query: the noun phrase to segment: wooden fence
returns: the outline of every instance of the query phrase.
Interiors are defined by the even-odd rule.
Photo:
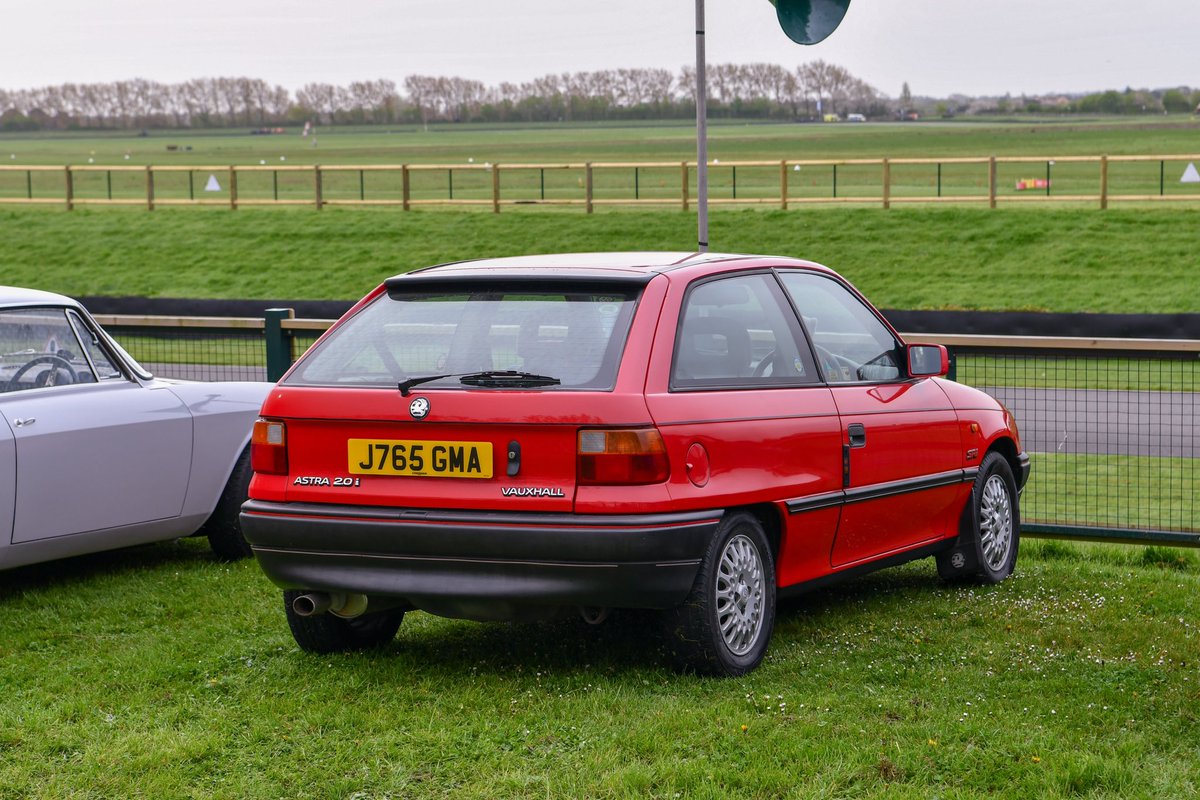
[[[34,166],[0,165],[0,203],[61,205],[68,210],[84,205],[131,205],[153,210],[163,206],[222,206],[235,210],[243,206],[392,206],[405,210],[426,206],[477,206],[499,213],[503,206],[577,206],[592,214],[597,206],[676,206],[687,212],[696,198],[696,161],[671,162],[594,162],[547,164],[480,164],[148,166],[98,165]],[[808,204],[842,203],[890,206],[908,203],[977,203],[994,208],[1005,202],[1091,203],[1106,209],[1111,202],[1200,202],[1200,182],[1193,181],[1200,155],[1048,156],[846,159],[709,162],[709,199],[711,205],[756,205],[786,208]]]

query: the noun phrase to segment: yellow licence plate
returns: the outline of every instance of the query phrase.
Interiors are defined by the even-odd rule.
[[[350,474],[373,475],[425,476],[466,478],[491,478],[493,471],[492,443],[486,442],[404,440],[348,439],[348,466]]]

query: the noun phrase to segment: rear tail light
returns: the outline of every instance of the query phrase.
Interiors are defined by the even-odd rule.
[[[659,431],[654,428],[637,428],[639,429],[581,430],[578,436],[578,472],[580,484],[601,485],[633,485],[663,482],[669,477],[669,464],[664,443]]]
[[[274,420],[258,419],[254,424],[251,443],[251,466],[253,471],[257,473],[283,475],[288,473],[287,441],[285,422]]]

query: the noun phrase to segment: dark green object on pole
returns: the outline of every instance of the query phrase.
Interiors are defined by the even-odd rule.
[[[847,11],[851,0],[770,0],[776,8],[778,21],[785,34],[794,42],[804,45],[816,44],[829,36],[839,26]]]

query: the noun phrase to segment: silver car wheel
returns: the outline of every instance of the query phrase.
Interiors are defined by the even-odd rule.
[[[985,563],[992,571],[998,571],[1006,564],[1013,541],[1013,525],[1012,502],[1006,483],[1001,476],[994,474],[987,479],[981,494],[979,516],[981,550]]]
[[[740,656],[751,651],[758,639],[763,627],[765,592],[763,563],[757,547],[746,535],[738,534],[729,540],[720,557],[716,579],[715,593],[717,621],[724,642],[733,654]]]

